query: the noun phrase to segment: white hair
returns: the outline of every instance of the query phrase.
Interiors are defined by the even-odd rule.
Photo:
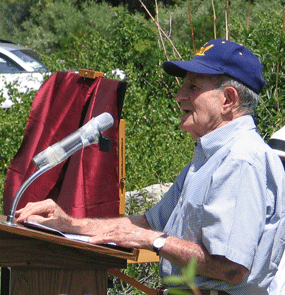
[[[253,115],[260,99],[259,95],[249,88],[242,83],[229,76],[225,75],[213,75],[212,79],[214,84],[216,88],[222,89],[226,87],[227,86],[232,86],[237,90],[240,102],[240,111],[244,113],[245,114]]]

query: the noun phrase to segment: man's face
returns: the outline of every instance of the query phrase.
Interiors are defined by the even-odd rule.
[[[190,133],[193,137],[195,139],[202,136],[223,125],[222,115],[221,113],[224,101],[224,95],[222,90],[216,90],[208,74],[204,75],[188,72],[184,80],[184,84],[178,91],[176,98],[179,103],[181,110],[185,112],[181,117],[181,121],[180,128]]]

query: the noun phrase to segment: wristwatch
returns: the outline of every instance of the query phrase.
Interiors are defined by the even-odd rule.
[[[156,238],[153,242],[153,250],[158,256],[159,254],[160,249],[162,249],[166,242],[167,235],[165,234],[162,235]]]

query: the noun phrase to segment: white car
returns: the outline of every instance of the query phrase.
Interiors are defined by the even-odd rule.
[[[33,50],[7,41],[0,40],[0,98],[5,99],[0,105],[0,107],[6,109],[10,108],[13,104],[9,91],[10,86],[17,89],[19,92],[24,93],[30,90],[38,90],[42,84],[48,71],[48,69],[40,62],[38,57]]]

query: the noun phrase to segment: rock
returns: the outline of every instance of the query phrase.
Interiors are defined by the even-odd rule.
[[[157,184],[151,185],[142,189],[128,192],[127,191],[125,196],[126,200],[126,205],[130,204],[130,200],[134,200],[137,204],[142,205],[146,203],[144,202],[151,202],[155,204],[160,200],[169,189],[171,187],[172,183],[165,183],[163,184]]]

